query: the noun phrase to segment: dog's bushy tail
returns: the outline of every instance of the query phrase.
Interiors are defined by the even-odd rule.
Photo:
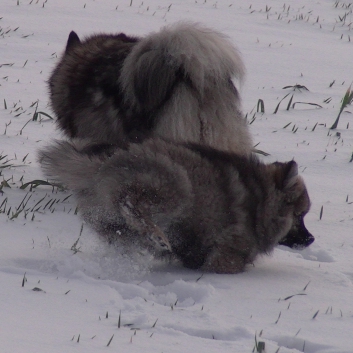
[[[182,22],[178,23],[165,27],[160,31],[149,35],[138,42],[126,59],[122,68],[121,83],[128,99],[134,105],[152,110],[158,108],[170,94],[178,79],[188,80],[191,86],[202,96],[208,88],[215,88],[224,86],[232,78],[236,78],[242,82],[245,72],[244,64],[238,51],[227,37],[216,31],[194,23]]]
[[[41,165],[44,175],[52,182],[62,184],[72,190],[77,190],[89,188],[92,183],[93,177],[99,169],[102,163],[102,159],[98,156],[93,156],[82,152],[86,145],[82,140],[75,142],[61,141],[57,141],[41,149],[38,154],[38,160]]]

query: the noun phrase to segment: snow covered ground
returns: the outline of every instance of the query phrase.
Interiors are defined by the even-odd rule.
[[[353,79],[353,58],[352,2],[336,0],[270,0],[239,1],[233,0],[104,0],[2,0],[0,6],[0,178],[3,186],[0,200],[0,351],[7,353],[28,352],[142,352],[146,353],[201,352],[252,352],[256,342],[265,342],[267,353],[281,352],[334,353],[353,352],[353,188],[351,155],[353,151],[353,124],[350,106],[342,115],[337,130],[329,130],[339,111],[341,100]],[[143,35],[182,18],[202,22],[227,34],[241,50],[247,67],[247,80],[242,90],[243,104],[257,148],[271,154],[266,161],[295,159],[306,182],[313,206],[306,218],[306,225],[316,238],[315,243],[303,252],[278,247],[270,257],[263,257],[244,273],[235,275],[204,274],[179,267],[156,263],[145,257],[130,258],[105,244],[85,225],[75,213],[76,205],[69,192],[60,192],[45,186],[19,188],[28,182],[43,178],[36,160],[36,150],[48,140],[60,136],[52,120],[42,114],[33,122],[35,110],[50,114],[46,81],[64,47],[69,31],[74,30],[81,36],[97,32],[121,32]],[[256,112],[259,98],[264,101],[265,113]],[[275,108],[288,93],[275,113]]]

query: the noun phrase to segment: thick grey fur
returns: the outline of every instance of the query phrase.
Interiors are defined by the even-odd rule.
[[[141,38],[128,36],[122,33],[117,35],[99,34],[87,38],[81,42],[76,33],[71,32],[66,49],[49,80],[50,101],[57,118],[58,125],[69,138],[80,137],[95,142],[119,144],[131,141],[141,141],[148,137],[158,136],[176,141],[188,141],[206,144],[219,149],[231,151],[244,155],[250,155],[253,146],[247,123],[242,114],[239,93],[232,80],[243,81],[245,71],[242,59],[238,51],[227,37],[216,31],[196,23],[178,22]]]
[[[50,180],[62,183],[74,191],[77,197],[79,209],[84,219],[100,234],[112,241],[118,240],[134,246],[143,246],[158,255],[172,254],[187,267],[222,273],[234,273],[243,271],[246,265],[253,262],[258,255],[270,253],[275,246],[282,243],[292,247],[306,247],[315,240],[305,227],[303,219],[310,207],[310,202],[304,182],[298,174],[296,162],[264,164],[255,157],[245,157],[194,144],[179,144],[156,138],[131,144],[125,149],[91,145],[89,141],[57,142],[39,151],[39,159],[45,174]]]

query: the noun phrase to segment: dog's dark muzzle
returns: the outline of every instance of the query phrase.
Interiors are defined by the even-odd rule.
[[[279,245],[282,245],[287,246],[291,248],[298,249],[298,250],[303,249],[309,246],[315,241],[315,237],[304,228],[305,229],[301,229],[298,231],[290,231],[279,243]]]
[[[291,248],[300,250],[305,248],[309,246],[315,241],[315,237],[309,233],[307,233],[304,237],[300,237],[300,238],[295,234],[288,233],[288,234],[283,240],[279,242],[279,245],[282,245],[287,246]]]

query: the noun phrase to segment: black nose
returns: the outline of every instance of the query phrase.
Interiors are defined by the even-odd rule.
[[[282,245],[287,246],[291,248],[298,249],[298,250],[303,249],[309,246],[315,241],[315,237],[310,233],[306,230],[305,231],[297,232],[289,232],[279,243],[279,245]]]
[[[311,245],[315,240],[315,237],[311,234],[309,232],[306,238],[305,247],[307,247]]]

